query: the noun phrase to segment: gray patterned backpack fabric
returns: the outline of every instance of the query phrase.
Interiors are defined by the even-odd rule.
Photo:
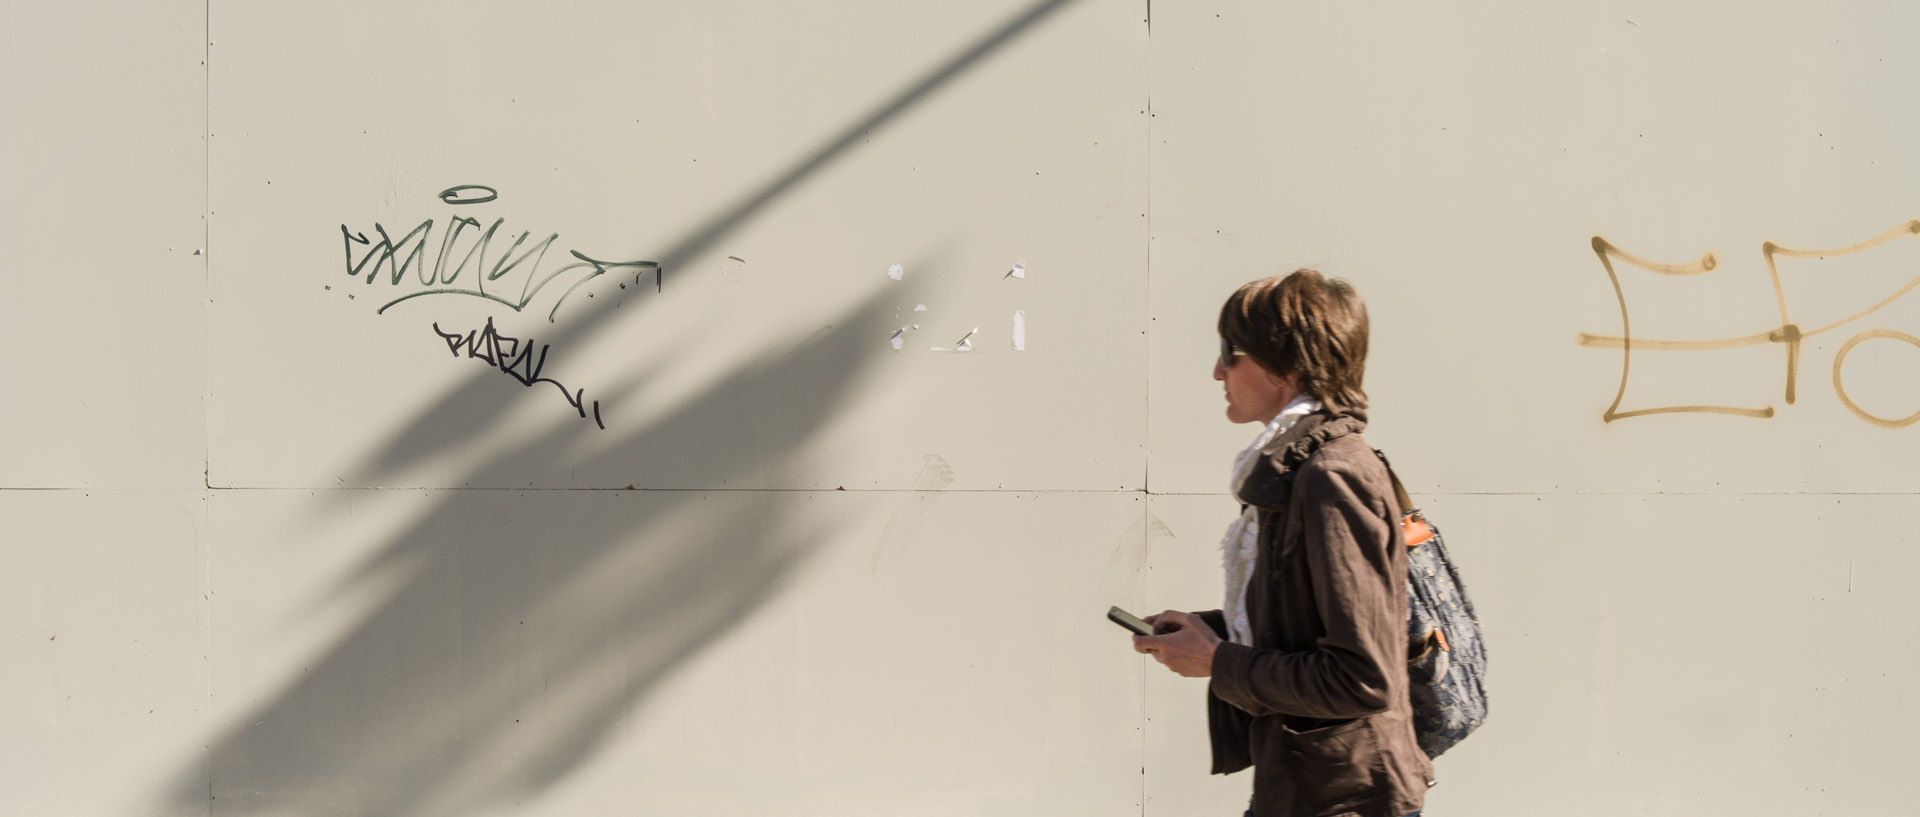
[[[1487,661],[1480,623],[1438,530],[1420,514],[1389,465],[1388,470],[1404,514],[1402,525],[1409,540],[1409,661],[1410,695],[1417,739],[1423,751],[1432,759],[1461,741],[1487,718],[1487,701],[1484,682]]]

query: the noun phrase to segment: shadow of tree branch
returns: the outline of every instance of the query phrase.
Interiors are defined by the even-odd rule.
[[[670,673],[746,619],[790,578],[796,565],[835,531],[801,513],[799,492],[723,492],[729,507],[716,513],[702,491],[438,490],[424,493],[425,509],[338,588],[342,596],[380,580],[395,588],[298,678],[209,743],[211,781],[191,762],[161,796],[161,813],[199,813],[215,798],[218,813],[466,815],[547,790],[605,746],[614,726]],[[825,329],[800,342],[770,343],[758,357],[657,421],[597,445],[581,465],[675,463],[678,484],[709,486],[790,460],[855,396],[886,342],[884,293],[876,291],[853,301]],[[669,272],[706,252],[798,185],[1074,0],[1043,0],[1026,7],[875,108],[782,173],[707,220],[659,257]],[[353,475],[352,485],[380,485],[408,467],[469,444],[504,417],[493,373],[476,373],[422,412]],[[488,458],[451,485],[501,485],[578,439],[580,424],[565,421]],[[545,340],[562,347],[609,328],[616,313],[605,307],[582,311]]]
[[[387,544],[348,584],[395,580],[398,588],[296,682],[213,746],[214,789],[222,812],[275,813],[329,812],[349,802],[389,814],[462,814],[549,787],[601,745],[624,713],[664,676],[743,619],[772,595],[797,562],[831,534],[800,514],[796,492],[458,490],[429,492],[428,510]],[[883,334],[879,294],[856,303],[831,330],[802,343],[792,354],[749,367],[664,418],[592,456],[642,462],[663,442],[693,436],[712,443],[700,476],[722,479],[791,455],[810,435],[802,432],[783,445],[739,446],[714,437],[740,405],[779,412],[808,433],[829,421],[856,389]],[[518,458],[535,457],[549,440],[538,439],[487,466],[512,471]],[[792,377],[817,379],[807,393],[787,388]]]

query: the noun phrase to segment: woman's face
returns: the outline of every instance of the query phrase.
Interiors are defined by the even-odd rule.
[[[1280,377],[1272,374],[1246,355],[1234,355],[1216,359],[1213,374],[1214,379],[1223,383],[1227,407],[1226,416],[1232,423],[1269,422],[1298,395],[1294,377]]]

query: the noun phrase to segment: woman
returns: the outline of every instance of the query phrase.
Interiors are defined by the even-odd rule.
[[[1184,677],[1210,677],[1209,714],[1214,774],[1254,767],[1252,817],[1347,814],[1376,817],[1418,814],[1433,767],[1416,744],[1407,689],[1407,558],[1398,523],[1401,514],[1384,465],[1360,435],[1366,421],[1363,381],[1368,335],[1367,312],[1351,286],[1309,270],[1247,283],[1228,299],[1218,319],[1223,348],[1212,375],[1224,384],[1228,420],[1266,426],[1235,462],[1230,487],[1244,509],[1222,542],[1226,589],[1223,609],[1198,613],[1169,611],[1148,618],[1157,634],[1134,637],[1135,647]]]

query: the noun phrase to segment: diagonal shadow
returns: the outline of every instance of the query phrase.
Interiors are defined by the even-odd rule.
[[[803,516],[801,492],[565,491],[435,491],[428,511],[394,538],[350,583],[391,582],[399,588],[285,691],[212,746],[213,787],[221,813],[329,813],[349,803],[380,814],[464,814],[540,792],[587,759],[647,691],[771,596],[799,560],[831,534]],[[884,295],[877,293],[848,308],[845,319],[784,355],[771,354],[653,424],[593,454],[587,461],[639,461],[690,436],[712,440],[715,419],[748,404],[780,412],[808,433],[826,424],[853,397],[883,335]],[[701,470],[710,478],[727,479],[790,456],[808,435],[803,432],[785,447],[714,445]],[[568,427],[543,436],[486,466],[506,472],[574,431]],[[205,799],[205,783],[189,798]]]
[[[340,587],[342,595],[390,586],[368,615],[294,681],[209,744],[211,779],[200,762],[188,763],[162,797],[161,813],[458,815],[488,811],[543,792],[594,756],[621,720],[670,673],[746,619],[790,578],[794,567],[835,532],[800,511],[806,495],[798,492],[726,492],[723,511],[698,491],[446,490],[427,493],[425,510]],[[799,342],[773,343],[707,391],[657,421],[597,447],[581,465],[620,464],[644,473],[662,452],[682,452],[693,439],[703,457],[671,456],[678,485],[713,485],[792,460],[855,395],[880,354],[890,311],[878,289],[845,308],[829,328]],[[700,255],[888,124],[1074,0],[1040,0],[1022,10],[828,140],[786,171],[710,218],[659,257],[668,273]],[[382,485],[406,467],[469,445],[503,418],[496,373],[476,371],[382,447],[349,485]],[[561,422],[474,467],[452,485],[502,485],[562,452],[581,434],[577,422]],[[586,309],[545,340],[563,347],[609,328],[616,312]],[[776,412],[778,434],[755,430]],[[627,393],[646,387],[648,375],[638,375]]]
[[[1038,0],[969,44],[939,66],[913,82],[812,150],[787,170],[739,198],[696,227],[656,259],[664,275],[669,275],[714,248],[717,242],[740,229],[804,181],[818,174],[871,136],[1057,12],[1079,0]],[[497,387],[490,376],[472,376],[385,443],[376,447],[377,455],[363,472],[347,478],[347,486],[381,486],[399,470],[451,447],[461,446],[497,423],[505,407],[487,396]],[[573,313],[577,318],[543,333],[542,342],[559,348],[573,348],[605,329],[619,313],[604,303],[586,302],[592,305]],[[570,312],[582,305],[573,301]]]
[[[820,145],[802,154],[804,158],[782,173],[723,208],[654,259],[667,276],[714,248],[718,241],[740,229],[803,182],[818,174],[879,131],[1057,12],[1079,0],[1038,0],[969,44],[939,66],[884,101]],[[578,318],[546,333],[542,341],[560,348],[572,348],[606,328],[615,310],[601,302],[575,313]],[[425,453],[419,446],[410,445],[411,434],[425,429],[417,425],[392,440],[393,445],[382,447],[387,453],[373,463],[371,477],[404,464]],[[435,406],[441,409],[464,405],[487,405],[484,395],[491,384],[481,377],[475,377]],[[490,426],[498,411],[475,414],[464,423],[466,432]],[[455,433],[455,429],[443,428],[434,433],[443,436]],[[423,423],[436,412],[429,410],[422,415]],[[570,312],[581,304],[569,302]]]

